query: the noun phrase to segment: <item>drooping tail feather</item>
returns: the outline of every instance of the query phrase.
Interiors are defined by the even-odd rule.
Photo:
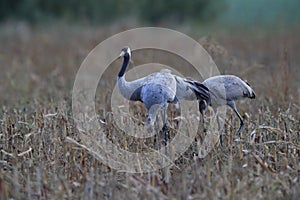
[[[210,96],[209,89],[201,83],[197,82],[198,81],[190,80],[187,79],[184,81],[190,84],[188,86],[194,91],[196,96],[199,101],[205,101],[208,105],[210,102]]]

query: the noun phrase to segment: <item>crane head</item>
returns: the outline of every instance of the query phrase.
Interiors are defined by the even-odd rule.
[[[129,47],[127,46],[126,46],[122,48],[121,51],[121,52],[119,56],[122,57],[126,57],[130,58],[131,56],[131,51]]]

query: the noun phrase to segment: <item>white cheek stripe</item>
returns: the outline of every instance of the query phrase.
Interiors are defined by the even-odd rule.
[[[124,56],[125,52],[123,51],[122,51],[119,56],[121,57]]]

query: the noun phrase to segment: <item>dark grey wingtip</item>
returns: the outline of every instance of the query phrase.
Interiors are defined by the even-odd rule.
[[[194,90],[196,95],[198,99],[203,100],[204,100],[207,102],[205,103],[210,102],[210,93],[208,88],[201,83],[197,82],[195,82],[195,87],[196,85],[197,90]]]
[[[210,102],[210,94],[209,90],[206,86],[199,82],[192,80],[184,80],[191,85],[188,86],[194,91],[194,92],[198,100],[205,100],[206,102]]]

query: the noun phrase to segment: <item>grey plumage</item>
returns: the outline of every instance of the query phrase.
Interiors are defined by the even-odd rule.
[[[237,132],[239,136],[244,124],[243,120],[236,107],[235,101],[244,98],[250,98],[252,99],[256,97],[254,91],[249,84],[238,77],[233,75],[220,75],[218,76],[211,77],[205,80],[202,84],[208,88],[210,92],[210,100],[209,105],[211,105],[216,112],[216,107],[223,105],[227,105],[232,108],[240,120],[240,126]],[[206,106],[203,105],[203,102],[199,101],[199,106],[200,112],[204,112]],[[217,117],[219,128],[220,128],[219,120]]]
[[[148,117],[146,125],[153,125],[156,120],[156,117],[159,110],[163,110],[165,116],[165,110],[167,109],[168,103],[172,103],[175,101],[176,89],[176,84],[175,77],[169,72],[171,71],[163,70],[159,71],[161,72],[154,73],[147,76],[142,87],[140,95],[141,99],[141,100],[144,104],[148,112]],[[164,120],[164,126],[166,122]]]
[[[183,78],[175,75],[171,74],[171,71],[167,69],[163,69],[159,72],[153,73],[147,76],[133,81],[127,82],[125,79],[124,75],[131,56],[130,47],[124,47],[121,52],[120,56],[124,57],[124,61],[121,69],[118,76],[117,82],[119,90],[123,97],[129,100],[136,101],[141,101],[145,106],[147,110],[148,114],[146,125],[148,130],[151,130],[151,127],[154,123],[159,110],[162,110],[163,125],[163,129],[165,140],[166,138],[166,110],[169,103],[177,103],[184,100],[199,100],[205,102],[209,102],[210,95],[207,88],[202,84],[192,80]]]
[[[168,104],[174,102],[176,93],[176,81],[170,70],[164,69],[159,72],[153,73],[145,77],[129,82],[126,81],[124,75],[131,56],[130,47],[124,47],[121,52],[120,56],[124,56],[124,61],[121,69],[119,73],[117,82],[120,93],[128,100],[139,101],[143,102],[147,110],[148,114],[146,124],[148,131],[150,131],[156,120],[157,115],[159,110],[163,111],[162,112],[164,138],[166,142],[166,111]]]

